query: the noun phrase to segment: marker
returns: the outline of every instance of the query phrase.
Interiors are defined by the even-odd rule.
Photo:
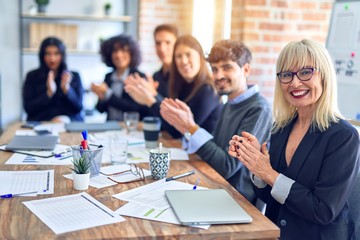
[[[81,142],[81,146],[84,148],[82,149],[86,149],[90,150],[89,147],[87,140],[87,136],[88,136],[87,130],[83,130],[85,131],[82,131],[83,140]]]
[[[182,174],[167,178],[166,179],[165,181],[167,182],[168,181],[174,180],[187,176],[191,175],[195,173],[195,171],[190,171]]]

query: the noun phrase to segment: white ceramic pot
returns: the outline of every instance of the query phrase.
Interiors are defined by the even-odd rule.
[[[85,174],[78,174],[74,172],[72,173],[73,181],[73,185],[75,190],[87,190],[89,186],[90,174],[90,172]]]

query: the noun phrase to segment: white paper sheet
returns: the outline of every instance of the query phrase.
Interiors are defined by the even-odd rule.
[[[35,125],[34,130],[40,131],[41,130],[47,130],[51,132],[53,133],[51,134],[57,135],[61,132],[66,132],[65,125],[64,123],[45,123],[43,124]]]
[[[188,154],[185,150],[178,148],[169,148],[171,153],[171,160],[189,160],[189,158]]]
[[[180,223],[176,217],[172,209],[171,208],[167,208],[162,210],[158,210],[153,208],[138,204],[134,203],[128,203],[123,206],[114,212],[121,215],[150,220],[169,223],[176,224],[180,225]],[[193,227],[205,229],[209,229],[210,225],[194,225],[190,227]]]
[[[123,192],[114,195],[112,196],[121,200],[139,204],[152,208],[160,210],[171,208],[165,196],[165,190],[189,190],[193,189],[193,185],[175,180],[166,182],[164,178],[161,180],[157,181],[140,187]],[[203,189],[202,187],[198,187],[198,189]]]
[[[144,163],[149,162],[149,150],[145,148],[145,145],[140,145],[136,146],[129,146],[128,151],[128,158],[127,163]],[[171,160],[189,160],[188,154],[185,150],[178,148],[167,148],[170,150],[171,154]]]
[[[110,131],[95,133],[90,134],[89,137],[89,141],[94,143],[101,144],[104,146],[107,145],[107,141],[112,137],[123,138],[127,140],[129,144],[129,146],[134,145],[143,144],[145,143],[144,136],[142,131],[133,131],[129,133],[127,133],[126,129],[124,129],[120,131]]]
[[[5,164],[13,164],[40,165],[72,165],[72,152],[68,152],[64,154],[61,154],[61,157],[50,157],[46,158],[34,156],[27,155],[23,154],[15,153],[7,160]]]
[[[42,171],[0,171],[0,195],[11,194],[16,194],[35,191],[39,194],[54,194],[54,170],[44,170]]]
[[[95,199],[88,194],[84,192],[78,194],[37,200],[24,202],[23,203],[53,231],[58,234],[99,226],[125,221],[125,219],[117,214]]]

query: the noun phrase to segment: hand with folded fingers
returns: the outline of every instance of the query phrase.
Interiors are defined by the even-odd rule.
[[[67,93],[70,87],[70,85],[72,78],[72,73],[68,71],[64,71],[61,76],[61,83],[60,85],[62,90],[64,94],[68,94]]]
[[[91,90],[97,95],[100,100],[104,99],[105,98],[105,94],[109,87],[108,86],[106,83],[103,82],[99,84],[92,83],[91,86]]]
[[[275,181],[278,174],[276,171],[274,171],[270,164],[270,157],[267,148],[267,144],[265,141],[261,146],[256,137],[246,132],[242,132],[242,136],[234,135],[228,144],[230,144],[228,153],[232,156],[238,158],[252,173],[266,182],[272,186]]]
[[[157,94],[156,88],[159,84],[155,84],[153,78],[147,75],[148,81],[140,76],[137,72],[128,76],[128,77],[124,82],[124,88],[125,92],[129,94],[132,98],[133,100],[139,104],[145,105],[149,107],[151,107],[156,101],[155,97]]]
[[[46,84],[47,88],[47,92],[46,92],[49,98],[51,98],[55,93],[57,89],[57,86],[55,80],[55,75],[54,71],[50,70],[48,73],[47,81]]]
[[[162,102],[160,106],[160,113],[164,120],[165,120],[171,125],[175,127],[179,132],[183,134],[187,131],[193,126],[196,125],[193,114],[191,110],[187,104],[182,101],[178,99],[173,99],[167,98],[162,101]]]

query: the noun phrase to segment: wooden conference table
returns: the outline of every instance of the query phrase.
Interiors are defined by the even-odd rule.
[[[190,156],[190,161],[171,161],[168,177],[191,170],[195,170],[196,174],[178,180],[194,184],[197,178],[201,179],[201,186],[213,189],[222,188],[229,192],[233,197],[253,218],[253,223],[247,224],[213,225],[207,230],[147,220],[125,217],[128,221],[57,235],[50,229],[21,202],[25,201],[80,193],[73,189],[72,181],[63,177],[64,174],[70,173],[69,167],[65,166],[19,165],[4,165],[12,153],[0,151],[0,171],[9,171],[40,170],[55,169],[55,187],[53,195],[39,195],[35,197],[17,197],[0,200],[0,239],[107,239],[111,238],[126,239],[274,239],[278,238],[280,233],[279,228],[264,216],[205,162],[198,160],[196,156]],[[99,189],[90,186],[86,192],[114,211],[126,203],[115,198],[111,195],[134,188],[155,181],[149,178],[142,182],[137,182],[113,186]],[[78,133],[60,133],[61,143],[71,145],[79,143],[82,135]],[[7,144],[14,135],[15,130],[19,129],[20,124],[13,124],[0,138],[0,144]],[[165,147],[179,147],[180,143],[165,136],[161,138]],[[141,167],[149,169],[148,164],[142,162]]]

